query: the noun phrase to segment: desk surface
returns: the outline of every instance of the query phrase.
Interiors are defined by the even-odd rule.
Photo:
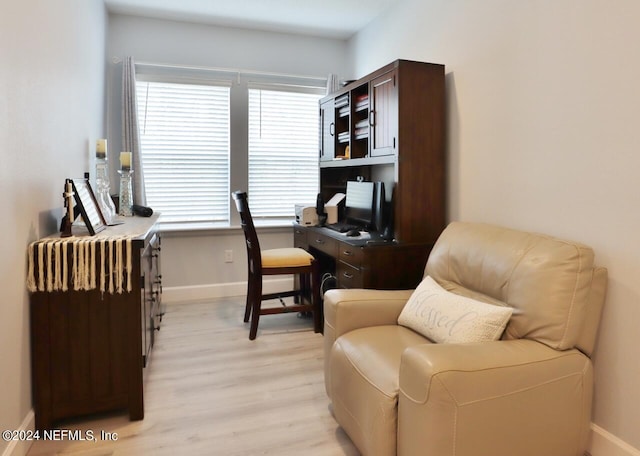
[[[294,227],[304,229],[313,232],[322,234],[350,245],[359,247],[380,246],[384,246],[399,245],[395,240],[386,240],[382,238],[382,234],[378,232],[364,232],[359,236],[347,236],[346,233],[341,233],[335,230],[326,227],[314,226],[306,226],[294,223]]]

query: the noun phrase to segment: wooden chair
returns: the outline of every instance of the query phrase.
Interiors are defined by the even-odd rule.
[[[315,332],[321,332],[323,323],[322,310],[322,305],[320,301],[320,272],[319,263],[313,256],[303,249],[299,248],[284,248],[261,250],[252,217],[248,205],[246,192],[236,191],[232,195],[241,218],[241,223],[246,239],[248,267],[248,285],[244,321],[248,322],[251,317],[249,339],[253,341],[256,337],[259,319],[260,315],[277,314],[291,312],[312,312]],[[299,275],[299,289],[276,293],[262,294],[263,276],[288,274]],[[283,306],[272,308],[261,308],[262,301],[279,299]],[[295,305],[286,305],[282,298],[292,296],[296,297]],[[304,303],[306,298],[311,299],[309,304]]]

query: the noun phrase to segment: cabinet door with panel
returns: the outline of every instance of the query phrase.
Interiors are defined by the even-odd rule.
[[[370,82],[370,110],[369,114],[370,128],[370,154],[372,157],[395,154],[396,149],[396,145],[398,133],[398,97],[396,79],[398,73],[394,70],[380,76],[374,79]]]
[[[151,243],[152,247],[152,257],[151,261],[152,270],[151,268],[152,276],[152,293],[156,310],[155,317],[158,328],[165,313],[165,308],[162,302],[162,280],[161,257],[161,242],[162,238],[158,232]]]
[[[326,161],[333,160],[335,155],[335,116],[334,99],[326,101],[320,105],[320,161]]]
[[[159,271],[160,245],[160,238],[158,234],[154,233],[151,239],[141,253],[141,258],[140,262],[142,275],[141,280],[141,314],[142,320],[143,360],[143,364],[146,368],[155,340],[155,332],[159,330],[161,318],[163,314],[161,304],[161,276]]]

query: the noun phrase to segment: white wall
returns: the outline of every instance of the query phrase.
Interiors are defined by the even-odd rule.
[[[640,3],[634,0],[545,0],[527,1],[497,0],[403,0],[351,40],[350,47],[357,75],[362,75],[399,57],[446,64],[448,99],[449,219],[489,222],[551,234],[584,242],[594,247],[598,263],[610,269],[609,290],[595,358],[596,385],[593,423],[633,446],[640,449],[640,390],[637,385],[640,375],[640,331],[636,328],[640,319],[640,180],[637,173],[640,168],[640,46]]]
[[[121,64],[113,62],[113,58],[121,59],[126,56],[133,56],[135,61],[167,64],[247,70],[306,76],[326,77],[330,73],[345,75],[347,48],[346,41],[229,28],[120,15],[110,15],[108,33],[109,148],[111,157],[117,157],[121,142],[120,100]],[[241,230],[231,231],[179,234],[165,234],[163,240],[163,283],[166,288],[202,287],[246,281],[246,255]],[[291,226],[286,229],[261,231],[261,242],[264,248],[291,246],[293,241]],[[224,263],[224,250],[232,248],[234,252],[234,263]],[[232,144],[231,155],[246,154],[241,144]],[[232,184],[238,180],[238,167],[231,175]],[[246,129],[246,126],[232,125],[232,129]],[[176,295],[170,292],[167,297],[171,298]],[[239,170],[246,175],[247,170]]]
[[[29,0],[18,2],[4,2],[0,8],[0,144],[2,162],[0,169],[0,205],[2,216],[0,227],[0,250],[2,257],[0,265],[0,386],[0,429],[17,429],[28,419],[32,407],[31,394],[29,308],[25,282],[27,245],[33,240],[56,231],[62,212],[62,193],[65,178],[82,176],[89,168],[89,143],[104,134],[104,64],[106,17],[102,0],[59,0],[55,2]],[[0,454],[9,446],[3,440],[0,444]]]

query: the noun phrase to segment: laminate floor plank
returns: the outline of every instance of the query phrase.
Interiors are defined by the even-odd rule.
[[[92,432],[97,441],[35,441],[27,456],[58,455],[97,456],[172,455],[251,456],[256,455],[291,456],[357,456],[358,452],[330,414],[329,402],[324,389],[322,335],[313,333],[312,319],[300,319],[294,314],[273,315],[261,317],[257,340],[248,340],[248,324],[243,324],[244,297],[171,305],[167,308],[145,376],[145,420],[129,421],[126,412],[96,416],[60,423],[57,428]],[[102,432],[117,434],[117,440],[102,439]]]

